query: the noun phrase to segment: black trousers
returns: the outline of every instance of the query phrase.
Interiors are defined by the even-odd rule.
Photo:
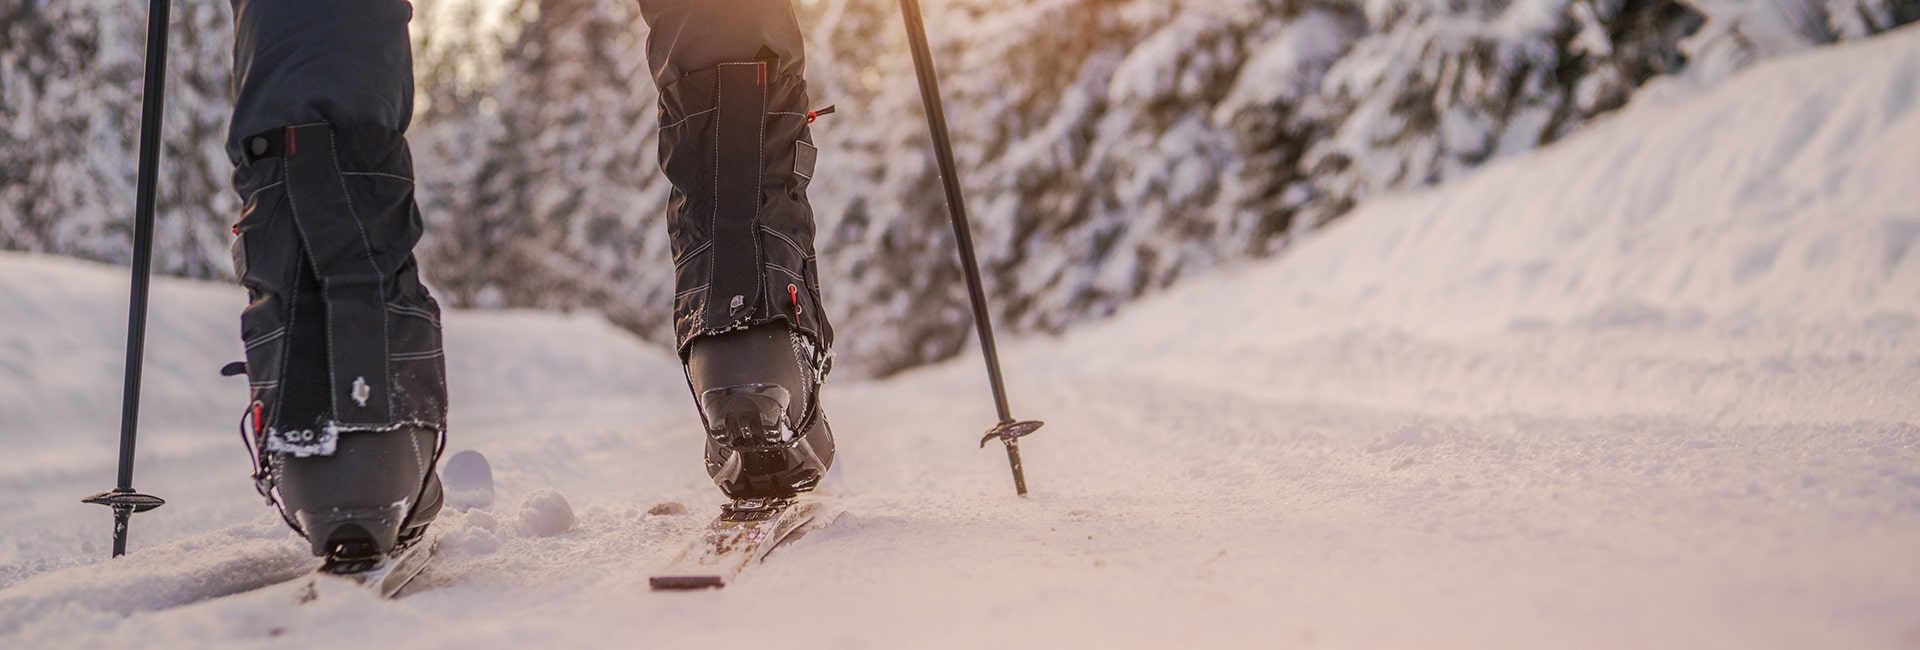
[[[252,300],[241,317],[255,411],[266,451],[329,455],[339,432],[422,426],[444,430],[446,401],[438,306],[420,281],[413,251],[423,231],[413,192],[413,165],[404,135],[414,108],[408,23],[413,10],[405,0],[233,0],[236,35],[234,74],[235,108],[226,144],[244,209],[235,226],[234,265]],[[833,333],[820,307],[812,212],[804,194],[816,159],[810,137],[801,32],[788,0],[638,0],[650,32],[648,52],[653,81],[660,91],[662,169],[674,186],[667,217],[676,272],[675,338],[682,355],[700,336],[779,322],[815,342],[823,367]]]

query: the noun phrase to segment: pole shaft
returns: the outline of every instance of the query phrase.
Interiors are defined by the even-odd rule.
[[[166,44],[170,5],[168,0],[152,0],[149,13],[136,195],[132,284],[129,307],[117,490],[131,491],[137,429],[154,234],[155,206],[167,50]],[[116,557],[125,554],[128,517],[131,513],[116,509],[114,551]]]
[[[997,431],[1003,431],[1015,424],[1007,398],[988,306],[971,235],[971,228],[966,209],[935,68],[918,0],[900,0],[910,45],[944,190],[979,340],[999,420]],[[1002,436],[1018,494],[1025,497],[1028,492],[1016,436]]]
[[[970,231],[970,223],[966,210],[935,69],[933,63],[918,0],[900,0],[924,105],[934,143],[936,159],[940,171],[979,339],[999,417],[1002,425],[1013,421],[1004,386],[990,316]],[[1009,453],[1018,468],[1017,451],[1009,445]]]

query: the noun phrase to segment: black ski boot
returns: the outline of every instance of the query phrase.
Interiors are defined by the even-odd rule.
[[[282,453],[269,454],[269,470],[285,515],[310,541],[314,555],[326,556],[329,565],[362,561],[377,562],[418,541],[443,506],[443,488],[434,467],[439,448],[439,433],[429,429],[409,427],[394,431],[341,433],[333,455],[304,457]]]
[[[818,160],[808,124],[831,109],[810,109],[799,54],[800,39],[788,17],[741,32],[749,42],[766,34],[784,34],[763,47],[730,37],[724,42],[743,46],[716,65],[706,56],[683,58],[696,48],[655,48],[649,55],[660,86],[660,163],[673,188],[667,217],[675,268],[674,337],[709,438],[705,453],[708,472],[725,493],[736,499],[787,497],[816,488],[834,461],[834,440],[819,406],[819,387],[831,367],[833,334],[821,301],[813,212],[805,196]],[[714,55],[723,38],[703,44]]]
[[[708,473],[730,498],[782,498],[815,489],[833,463],[834,452],[833,435],[818,405],[820,374],[803,360],[813,357],[802,339],[776,324],[699,338],[689,352],[687,372],[709,436],[705,454]]]

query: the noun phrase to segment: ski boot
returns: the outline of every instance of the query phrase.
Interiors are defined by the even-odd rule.
[[[417,544],[441,508],[445,496],[434,465],[439,447],[439,433],[427,428],[407,427],[394,431],[341,433],[333,455],[303,457],[284,453],[270,454],[267,460],[283,515],[309,540],[314,555],[327,558],[320,571],[341,575],[358,574],[376,568]]]
[[[771,499],[788,497],[815,489],[834,461],[833,435],[818,405],[820,373],[804,361],[812,356],[803,339],[774,324],[704,337],[692,344],[686,371],[709,435],[705,451],[706,470],[725,494],[734,499]]]

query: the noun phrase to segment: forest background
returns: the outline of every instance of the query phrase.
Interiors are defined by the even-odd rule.
[[[1009,330],[1053,332],[1112,314],[1129,302],[1208,269],[1283,252],[1296,235],[1329,222],[1368,198],[1459,178],[1491,160],[1552,143],[1632,101],[1657,101],[1672,87],[1710,85],[1763,57],[1867,36],[1920,19],[1920,0],[941,0],[925,6],[997,321]],[[422,247],[426,277],[443,301],[457,307],[598,310],[613,322],[655,342],[670,339],[671,274],[663,215],[669,189],[656,164],[657,98],[645,64],[646,28],[631,0],[416,0],[414,25],[417,110],[411,134],[428,237]],[[839,107],[814,130],[824,152],[813,188],[826,299],[841,332],[839,368],[879,376],[960,354],[970,343],[968,313],[897,8],[892,0],[795,0],[808,41],[808,78],[814,105]],[[0,0],[0,249],[48,252],[122,263],[129,259],[145,14],[130,1]],[[155,269],[200,278],[230,277],[228,225],[239,213],[222,144],[230,107],[231,7],[221,1],[174,3]]]

